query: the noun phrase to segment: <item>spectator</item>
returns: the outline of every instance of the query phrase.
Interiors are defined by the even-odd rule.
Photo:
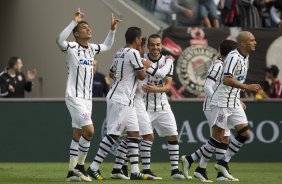
[[[221,20],[222,22],[225,26],[238,27],[240,26],[240,21],[238,5],[238,0],[225,0],[224,7],[221,12]]]
[[[109,82],[105,75],[99,72],[98,71],[98,64],[97,60],[94,60],[93,72],[94,74],[93,80],[93,84],[92,97],[105,97],[107,94],[109,90]]]
[[[207,28],[211,28],[211,23],[210,18],[212,21],[213,27],[218,28],[219,28],[219,22],[217,12],[217,7],[214,1],[215,0],[199,0],[200,14],[200,15],[202,19],[204,24]]]
[[[27,75],[27,81],[22,71],[23,64],[21,58],[17,57],[11,57],[8,62],[8,68],[0,74],[0,92],[1,96],[8,98],[23,98],[25,95],[25,91],[30,92],[32,89],[32,81],[35,79],[37,71],[34,69],[28,70]]]
[[[198,0],[172,0],[171,5],[171,9],[176,13],[177,21],[177,25],[182,26],[199,26],[201,23],[198,10],[199,10],[199,5]]]
[[[154,11],[154,15],[160,19],[168,23],[172,22],[171,21],[172,10],[171,9],[171,0],[156,0],[155,10]]]
[[[257,7],[260,6],[260,0],[238,0],[239,14],[240,12],[241,22],[241,27],[246,28],[261,28],[261,21]]]
[[[271,18],[273,22],[277,25],[277,27],[281,28],[282,26],[281,14],[282,12],[282,0],[276,0],[273,4],[273,6],[271,6],[270,11]]]
[[[266,68],[266,76],[267,80],[271,80],[270,81],[269,95],[264,91],[259,91],[259,94],[264,98],[282,98],[282,88],[280,80],[277,78],[279,73],[279,68],[275,65],[271,65],[270,67]]]

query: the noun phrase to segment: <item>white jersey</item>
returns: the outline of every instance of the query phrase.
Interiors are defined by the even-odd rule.
[[[208,71],[208,74],[206,79],[205,86],[207,85],[207,81],[210,80],[214,81],[214,83],[212,87],[211,88],[213,92],[212,93],[214,92],[216,88],[221,82],[222,73],[223,69],[223,62],[220,58],[216,58],[218,59],[214,60]],[[210,105],[211,95],[213,94],[207,94],[206,92],[205,97],[205,99],[203,105],[203,109],[204,111],[208,110],[212,110],[210,109]]]
[[[88,44],[88,46],[83,46],[76,42],[67,42],[66,40],[72,31],[75,26],[77,25],[77,21],[72,21],[63,31],[59,36],[57,40],[57,43],[66,56],[66,60],[68,71],[68,75],[66,91],[66,97],[75,97],[88,99],[92,99],[92,93],[93,77],[94,73],[93,72],[94,56],[102,52],[110,49],[113,43],[114,36],[114,32],[111,30],[103,44]]]
[[[138,80],[135,73],[136,71],[144,69],[143,65],[141,61],[140,53],[136,49],[130,48],[121,48],[116,54],[113,61],[112,65],[110,69],[111,72],[115,73],[115,81],[107,95],[107,99],[110,99],[122,104],[130,106],[134,106],[134,99],[137,86],[137,82]]]
[[[230,52],[226,58],[224,62],[223,73],[221,80],[223,80],[224,75],[225,76],[229,76],[243,84],[246,78],[249,65],[249,56],[243,57],[236,48],[236,50]],[[228,107],[239,108],[240,106],[240,89],[229,86],[226,85],[221,82],[216,88],[212,97],[210,105],[212,105],[220,107]]]
[[[169,61],[167,61],[166,56],[162,55],[161,56],[158,60],[153,60],[149,58],[147,54],[146,53],[145,58],[145,59],[149,59],[153,62],[151,67],[155,72],[160,69],[164,67],[167,67],[168,69],[165,74],[161,77],[156,75],[153,72],[152,75],[147,75],[146,79],[145,79],[147,83],[152,83],[158,87],[164,86],[165,83],[164,78],[165,76],[172,77],[173,75],[173,62]],[[158,111],[166,109],[170,109],[170,106],[167,98],[166,93],[145,93],[144,98],[146,105],[146,110],[149,111]],[[147,72],[148,74],[148,69]]]

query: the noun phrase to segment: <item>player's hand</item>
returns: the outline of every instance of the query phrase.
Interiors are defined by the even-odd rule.
[[[8,89],[10,93],[14,93],[15,92],[15,88],[11,85],[9,83]]]
[[[141,61],[143,64],[145,68],[146,69],[150,67],[151,67],[152,63],[153,62],[148,59],[142,59],[142,61]]]
[[[111,28],[111,29],[113,32],[116,28],[118,23],[122,21],[122,20],[119,19],[115,17],[114,16],[112,12]]]
[[[186,8],[188,9],[185,9],[183,13],[185,14],[183,15],[187,15],[185,16],[189,17],[193,15],[193,13],[192,9]]]
[[[27,73],[27,80],[30,81],[34,80],[36,76],[37,72],[37,70],[35,69],[30,69],[32,70],[28,70]]]
[[[144,92],[152,93],[156,93],[158,89],[158,87],[151,83],[146,84],[148,85],[143,85],[142,89],[143,89]]]
[[[175,60],[175,58],[174,57],[170,55],[166,55],[166,59],[169,61],[170,61],[174,62]]]
[[[84,17],[84,13],[82,12],[81,11],[79,7],[78,9],[75,13],[73,19],[77,22],[78,22],[82,21]]]
[[[245,89],[248,91],[252,91],[257,92],[263,88],[258,84],[250,84],[245,86],[247,87]]]

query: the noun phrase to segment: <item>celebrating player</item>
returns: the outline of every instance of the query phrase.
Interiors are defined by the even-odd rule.
[[[194,173],[195,177],[199,179],[204,182],[212,182],[208,177],[206,173],[206,166],[211,157],[213,153],[206,152],[206,146],[210,146],[208,145],[211,144],[217,145],[215,151],[217,161],[220,160],[227,148],[229,142],[230,130],[228,129],[224,130],[218,127],[214,124],[211,124],[210,120],[211,114],[210,101],[215,89],[221,82],[222,73],[223,69],[223,62],[226,57],[228,53],[237,48],[237,42],[230,40],[224,40],[219,47],[220,57],[215,60],[211,66],[208,71],[208,75],[204,85],[204,89],[206,96],[205,100],[203,104],[203,110],[206,117],[209,123],[211,131],[211,137],[209,141],[208,141],[196,151],[190,155],[185,155],[181,156],[181,160],[183,169],[184,176],[188,178],[188,172],[193,162],[201,158],[200,163]],[[224,177],[221,172],[218,172],[217,179],[219,181],[224,181],[229,179]]]
[[[173,66],[173,62],[170,62],[170,66],[168,71],[163,78],[155,77],[157,76],[147,75],[146,83],[143,87],[143,89],[146,93],[144,95],[146,111],[147,111],[153,128],[157,131],[158,135],[162,137],[166,137],[168,142],[168,151],[170,156],[171,170],[171,177],[174,179],[185,179],[185,178],[178,168],[179,152],[178,135],[176,121],[173,113],[168,102],[166,94],[170,89],[172,84]],[[154,63],[150,66],[156,70],[162,68],[166,63],[166,56],[160,54],[162,47],[161,38],[159,35],[153,34],[148,39],[148,46],[149,53],[145,55],[145,58],[150,60]]]
[[[142,86],[148,82],[146,80],[140,81],[140,79],[137,83],[137,87],[136,94],[134,101],[135,108],[137,115],[139,127],[139,133],[143,138],[140,144],[140,155],[142,163],[143,168],[142,173],[152,176],[155,179],[163,179],[157,176],[152,172],[150,168],[151,160],[151,149],[154,139],[153,131],[151,122],[148,114],[146,110],[146,105],[143,99],[144,95],[144,91],[142,91]],[[112,178],[119,179],[126,179],[127,173],[127,169],[126,164],[124,164],[128,150],[127,149],[127,144],[126,140],[123,140],[117,149],[116,158],[113,171],[112,172]],[[171,56],[167,56],[165,65],[160,68],[151,66],[151,67],[147,69],[147,75],[154,76],[158,78],[164,78],[171,69],[171,65],[174,60]],[[145,44],[145,40],[143,40],[141,45],[140,54],[144,57]],[[135,119],[131,115],[128,120],[130,125]]]
[[[137,86],[137,79],[144,80],[146,75],[146,69],[150,66],[150,62],[141,62],[140,54],[138,50],[141,44],[141,29],[137,27],[129,27],[125,33],[126,47],[120,49],[115,56],[110,71],[116,75],[114,77],[115,81],[107,96],[107,135],[102,140],[94,160],[88,170],[89,175],[95,179],[101,180],[104,179],[99,172],[99,167],[107,155],[115,141],[119,138],[126,125],[127,128],[127,144],[131,166],[131,172],[130,179],[135,180],[142,180],[153,179],[152,177],[140,173],[138,164],[139,162],[139,151],[138,147],[139,139],[139,129],[137,117],[134,107],[134,98]],[[130,115],[135,120],[128,122],[128,119]]]
[[[56,41],[61,50],[66,54],[66,61],[68,68],[68,75],[66,91],[66,104],[72,118],[73,136],[70,147],[70,158],[68,174],[66,180],[69,181],[91,181],[91,180],[84,168],[84,163],[90,146],[90,142],[94,132],[93,124],[91,119],[92,107],[92,89],[94,56],[102,52],[109,50],[113,44],[116,28],[119,21],[112,16],[111,25],[111,29],[103,44],[92,44],[88,42],[92,37],[92,31],[88,23],[83,20],[85,14],[78,9],[69,25],[62,31]],[[75,38],[75,42],[67,42],[66,40],[69,36],[72,32]]]

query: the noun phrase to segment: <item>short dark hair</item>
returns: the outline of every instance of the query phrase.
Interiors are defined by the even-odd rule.
[[[149,44],[149,40],[152,38],[155,39],[156,38],[160,38],[161,40],[161,36],[157,34],[153,34],[149,36],[148,38],[148,42]]]
[[[142,37],[141,47],[143,47],[146,43],[146,37]]]
[[[225,41],[221,42],[220,47],[219,45],[220,53],[222,56],[227,56],[230,51],[231,53],[231,51],[236,49],[238,47],[238,43],[236,41],[230,40],[223,40]]]
[[[274,65],[270,65],[272,66],[266,68],[266,72],[271,73],[276,79],[279,73],[279,69],[278,66]]]
[[[129,27],[126,32],[125,35],[126,42],[127,44],[131,44],[135,42],[133,41],[135,41],[137,37],[141,37],[142,33],[140,28],[138,27]]]
[[[79,21],[81,22],[77,22],[79,23],[74,27],[73,32],[72,30],[74,37],[75,35],[74,36],[75,32],[78,32],[81,24],[84,24],[89,25],[88,22],[84,21]]]
[[[14,56],[12,58],[11,56],[9,60],[8,61],[8,69],[9,69],[13,68],[15,64],[16,64],[18,59],[20,59],[20,57]]]

